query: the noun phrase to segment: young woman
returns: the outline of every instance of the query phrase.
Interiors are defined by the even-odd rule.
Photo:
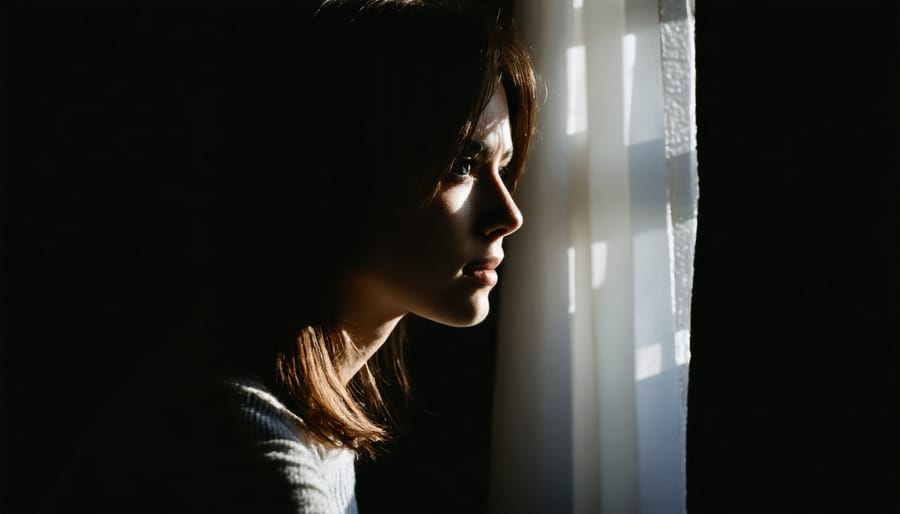
[[[393,381],[402,393],[408,386],[402,358],[402,319],[410,313],[449,325],[468,326],[481,322],[489,312],[488,294],[497,282],[496,269],[504,257],[503,240],[521,227],[523,218],[513,198],[535,126],[534,73],[527,53],[497,17],[469,11],[454,3],[422,0],[329,1],[317,7],[307,26],[288,16],[265,45],[249,36],[246,55],[236,57],[237,68],[228,94],[231,101],[222,165],[215,174],[210,241],[213,248],[203,320],[189,338],[146,367],[96,428],[49,506],[69,511],[217,511],[332,513],[356,512],[353,463],[359,455],[371,455],[388,436],[392,417],[382,385]]]

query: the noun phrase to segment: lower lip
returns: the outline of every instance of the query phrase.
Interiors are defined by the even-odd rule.
[[[488,286],[493,286],[497,284],[498,278],[496,271],[491,269],[481,269],[477,270],[473,270],[466,275]]]

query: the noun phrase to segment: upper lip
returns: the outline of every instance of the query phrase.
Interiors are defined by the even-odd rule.
[[[493,270],[499,266],[503,258],[502,256],[492,256],[470,263],[464,267],[464,272],[471,272],[481,270]]]

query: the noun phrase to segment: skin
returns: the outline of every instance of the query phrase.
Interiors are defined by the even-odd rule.
[[[346,383],[382,345],[403,316],[410,313],[450,326],[471,326],[484,320],[489,311],[488,294],[497,280],[493,270],[503,257],[502,241],[521,227],[524,218],[503,181],[513,150],[506,94],[502,86],[498,84],[492,97],[479,118],[473,137],[475,153],[466,153],[455,163],[449,176],[442,180],[433,201],[423,209],[396,220],[382,230],[367,262],[343,276],[340,293],[344,334],[357,350],[341,357],[338,366]]]

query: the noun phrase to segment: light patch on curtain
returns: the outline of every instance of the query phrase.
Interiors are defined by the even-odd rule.
[[[691,358],[690,345],[690,331],[685,329],[676,331],[675,336],[675,361],[678,366],[689,364]]]
[[[662,370],[662,345],[658,343],[654,343],[637,349],[635,361],[635,380],[640,381],[658,375]]]
[[[568,269],[568,314],[575,314],[575,291],[576,287],[575,282],[575,265],[576,253],[574,247],[568,247],[567,251]]]
[[[623,83],[624,135],[624,140],[627,147],[630,143],[631,121],[633,91],[634,73],[636,54],[636,38],[635,34],[627,34],[623,37],[622,44]]]
[[[595,242],[591,244],[591,267],[592,289],[595,290],[599,289],[605,282],[608,256],[608,244],[605,242]]]
[[[569,47],[566,52],[567,88],[567,134],[572,135],[586,132],[588,127],[587,116],[586,58],[584,45]]]

